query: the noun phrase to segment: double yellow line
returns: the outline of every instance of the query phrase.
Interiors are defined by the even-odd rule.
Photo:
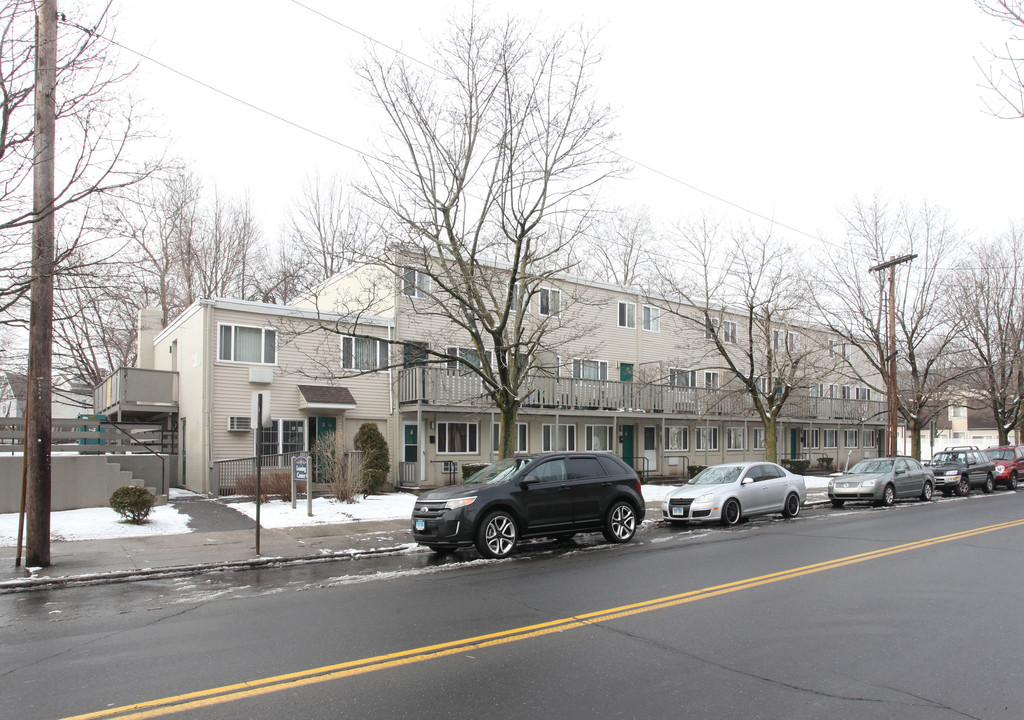
[[[89,720],[101,718],[117,718],[121,720],[139,720],[183,712],[340,679],[538,637],[740,591],[936,545],[1024,525],[1021,519],[937,537],[692,591],[538,624],[377,656],[154,700],[70,717],[64,720]]]

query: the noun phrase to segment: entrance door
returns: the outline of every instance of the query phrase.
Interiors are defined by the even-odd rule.
[[[186,418],[180,418],[180,427],[178,445],[181,458],[180,485],[185,487],[187,480],[187,475],[186,471],[187,463],[187,447],[186,424]]]
[[[414,422],[406,422],[403,427],[403,461],[408,463],[417,462],[419,458],[418,445],[418,425]]]
[[[633,390],[633,363],[620,363],[620,378],[622,394],[622,398],[621,407],[625,409],[631,409],[634,407]]]
[[[796,460],[799,456],[798,446],[799,440],[798,428],[791,428],[790,433],[790,458]]]
[[[336,429],[337,419],[334,417],[315,417],[315,437],[312,448],[314,451],[323,437],[336,435]],[[326,463],[316,462],[316,482],[330,482],[331,478],[329,477],[327,468],[323,467]],[[317,460],[321,459],[317,456]]]
[[[630,425],[621,425],[619,429],[621,437],[621,445],[622,459],[628,464],[635,469],[634,464],[634,426]]]
[[[644,426],[643,431],[643,444],[644,450],[643,455],[645,459],[644,470],[650,472],[657,470],[657,453],[656,448],[657,426]]]

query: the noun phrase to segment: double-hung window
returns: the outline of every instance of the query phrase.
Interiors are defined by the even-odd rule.
[[[669,385],[672,387],[696,387],[696,371],[676,368],[669,368]]]
[[[386,368],[389,363],[389,346],[387,341],[382,339],[348,336],[342,336],[341,360],[342,370],[367,371],[374,371]]]
[[[724,321],[722,324],[722,343],[736,344],[737,340],[737,324],[733,321]]]
[[[689,428],[685,426],[667,426],[665,429],[666,438],[665,445],[666,450],[673,451],[684,451],[689,449],[688,444],[688,432]]]
[[[844,447],[849,448],[859,448],[859,431],[855,429],[844,430]]]
[[[607,361],[590,360],[582,359],[573,359],[573,377],[579,379],[608,380],[608,365]]]
[[[651,332],[660,332],[660,308],[644,305],[642,309],[642,329]]]
[[[757,450],[764,450],[766,447],[765,432],[764,428],[753,428],[753,436],[752,443],[753,441],[752,449]]]
[[[542,452],[563,451],[576,451],[575,425],[562,425],[544,424],[542,427]]]
[[[719,388],[719,371],[704,371],[704,387],[708,390],[714,390]]]
[[[220,324],[219,329],[219,338],[218,359],[222,361],[261,364],[276,364],[276,331],[271,328],[254,327],[238,325]]]
[[[838,429],[824,429],[824,443],[823,447],[827,449],[837,449],[838,433]]]
[[[696,450],[718,450],[718,426],[709,427],[700,426],[696,428]]]
[[[744,428],[740,427],[726,427],[727,446],[726,450],[744,450]]]
[[[585,428],[585,450],[590,451],[611,451],[614,449],[613,442],[613,426],[609,425],[587,425]]]
[[[622,328],[636,328],[636,304],[629,302],[618,302],[618,326]]]
[[[447,454],[476,454],[478,450],[477,423],[461,422],[437,422],[437,452]]]

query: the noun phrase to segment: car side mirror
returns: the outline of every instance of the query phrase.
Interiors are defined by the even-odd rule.
[[[902,469],[897,469],[899,470],[895,470],[895,475],[902,475],[906,473],[906,471]]]
[[[521,479],[519,483],[522,488],[526,489],[530,486],[539,483],[539,478],[534,475],[528,475]]]
[[[747,485],[752,483],[754,478],[746,477],[741,480],[741,485]]]

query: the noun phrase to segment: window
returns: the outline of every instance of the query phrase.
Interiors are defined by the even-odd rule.
[[[449,454],[474,454],[478,453],[477,428],[477,423],[459,422],[437,422],[437,452]]]
[[[966,433],[964,432],[954,432],[953,431],[952,436],[954,440],[962,440],[966,439]]]
[[[696,427],[696,450],[718,450],[718,427]]]
[[[841,398],[845,400],[851,399],[852,395],[852,387],[848,385],[843,385],[841,388]]]
[[[757,388],[761,395],[766,396],[770,394],[769,390],[770,386],[769,382],[769,378],[765,376],[761,376],[756,379],[756,384]]]
[[[836,398],[838,389],[838,386],[835,384],[829,384],[826,397],[831,398]]]
[[[461,370],[469,372],[469,367],[481,368],[481,363],[480,356],[478,352],[475,348],[450,346],[446,348],[445,354],[450,358],[446,363],[447,370]],[[492,355],[491,351],[485,351],[484,361],[490,366],[492,362]]]
[[[526,298],[526,291],[522,284],[517,284],[512,289],[510,308],[511,312],[518,312],[522,303],[522,300]],[[528,309],[528,304],[523,307]]]
[[[753,450],[763,450],[766,448],[765,441],[765,432],[764,428],[753,428]]]
[[[844,431],[844,447],[849,448],[855,448],[859,447],[858,430],[855,429],[851,430],[849,429]]]
[[[951,408],[951,418],[967,418],[967,408],[964,406],[955,406]]]
[[[407,368],[414,367],[422,367],[426,365],[427,357],[428,343],[419,341],[406,341],[403,345],[403,366]]]
[[[802,445],[806,448],[816,448],[820,447],[820,434],[818,428],[807,428],[802,431]]]
[[[820,398],[825,397],[825,386],[821,383],[810,385],[809,392],[809,396],[813,398]]]
[[[727,450],[744,450],[744,429],[741,427],[730,427],[726,429]]]
[[[683,369],[669,368],[669,385],[673,387],[696,387],[696,371]]]
[[[514,453],[528,453],[528,427],[527,423],[517,423],[516,426]],[[492,450],[497,454],[500,450],[500,423],[496,422],[492,424]]]
[[[643,330],[653,332],[660,332],[660,308],[644,305],[642,311],[642,326]]]
[[[372,371],[386,368],[389,363],[389,348],[386,340],[362,337],[342,336],[341,364],[343,370]]]
[[[871,392],[870,388],[859,386],[855,388],[855,396],[857,400],[871,400]]]
[[[837,448],[838,430],[834,429],[824,429],[824,448],[829,449],[833,449]]]
[[[863,434],[864,446],[866,448],[872,448],[876,446],[878,437],[876,430],[865,430]]]
[[[573,377],[580,379],[587,379],[608,380],[608,365],[607,361],[573,359]]]
[[[732,321],[724,321],[722,324],[722,341],[725,343],[736,344],[737,340],[737,324]]]
[[[688,444],[688,427],[682,426],[667,426],[665,429],[666,436],[665,445],[666,450],[673,451],[685,451],[689,449]]]
[[[306,449],[305,435],[306,423],[305,419],[272,419],[270,425],[263,428],[260,436],[261,444],[260,451],[263,456],[301,452]]]
[[[559,316],[560,304],[560,291],[555,289],[545,288],[540,288],[538,292],[539,304],[539,315],[555,317]]]
[[[428,296],[430,291],[431,286],[430,277],[422,270],[411,267],[405,267],[403,270],[403,276],[402,293],[408,297],[419,298],[424,298]]]
[[[786,334],[786,350],[791,353],[798,352],[800,344],[799,334],[791,331]]]
[[[788,331],[783,334],[783,330],[772,330],[772,347],[775,352],[780,352],[784,349],[787,353],[794,353],[798,351],[799,347],[799,337],[798,333],[792,331]]]
[[[613,426],[609,425],[587,425],[585,428],[585,450],[590,451],[613,451]]]
[[[720,324],[719,320],[711,318],[705,318],[705,340],[713,340],[717,333]]]
[[[711,390],[719,388],[719,371],[704,371],[704,386],[707,390]]]
[[[542,452],[561,451],[576,451],[575,430],[575,425],[560,425],[556,426],[551,424],[546,424],[542,426]]]
[[[635,303],[623,302],[618,302],[618,326],[624,328],[636,328],[636,307]]]
[[[218,359],[224,361],[245,363],[276,364],[276,334],[275,329],[223,324],[219,328],[219,340]]]

